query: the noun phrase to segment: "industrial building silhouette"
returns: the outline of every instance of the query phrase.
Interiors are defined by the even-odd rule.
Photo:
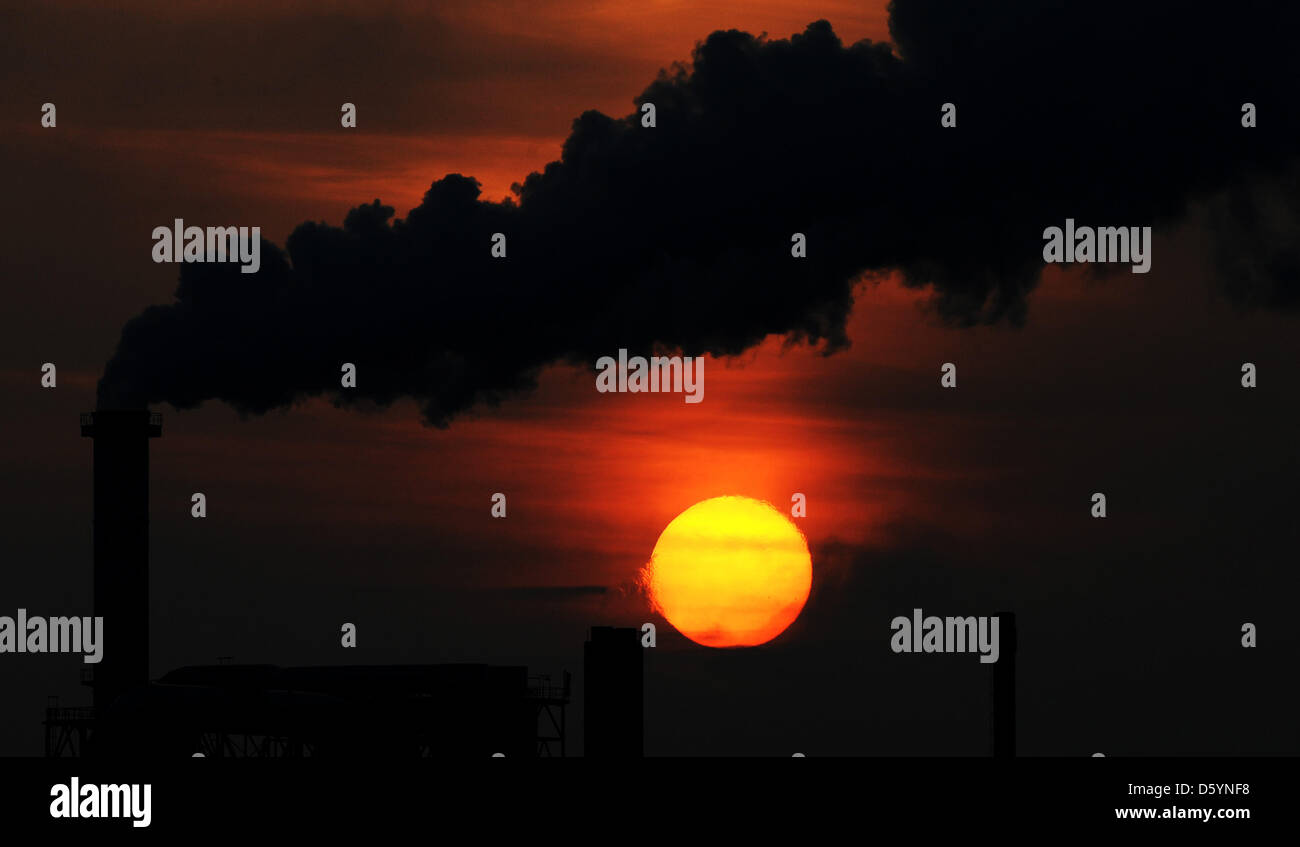
[[[223,664],[188,666],[173,670],[152,682],[149,677],[149,439],[161,437],[162,415],[144,410],[101,410],[81,415],[81,435],[93,439],[94,614],[105,620],[106,646],[100,663],[82,671],[82,681],[93,688],[93,707],[47,707],[45,724],[45,756],[279,757],[566,756],[568,751],[567,707],[571,696],[571,675],[566,671],[558,683],[545,676],[530,676],[526,667],[465,664],[289,667]],[[644,756],[643,655],[639,629],[594,626],[584,647],[584,755],[599,758]],[[1016,756],[1015,664],[1017,641],[1014,614],[999,613],[1005,637],[1000,660],[991,668],[991,748],[996,757]]]
[[[291,667],[221,664],[183,667],[149,680],[149,439],[161,437],[162,415],[144,410],[99,410],[81,416],[81,434],[94,440],[94,612],[105,619],[106,648],[99,664],[83,670],[82,681],[93,688],[93,707],[48,707],[45,722],[45,756],[191,756],[197,753],[214,757],[406,757],[459,755],[525,757],[568,754],[566,711],[571,695],[571,674],[554,683],[548,676],[530,676],[526,667],[475,664]],[[584,657],[587,756],[642,756],[642,650],[636,629],[594,627]]]

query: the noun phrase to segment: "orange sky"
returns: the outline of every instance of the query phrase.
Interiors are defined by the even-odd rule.
[[[181,217],[255,220],[280,245],[294,226],[307,219],[338,223],[349,208],[377,197],[404,216],[434,180],[452,171],[477,177],[487,198],[505,197],[513,183],[557,157],[571,121],[586,109],[630,113],[634,96],[672,61],[688,61],[693,44],[714,29],[736,27],[786,38],[821,16],[831,20],[844,41],[886,37],[884,3],[832,2],[481,2],[429,6],[316,3],[269,7],[233,2],[197,6],[149,3],[112,13],[139,18],[122,36],[150,42],[106,52],[95,49],[101,6],[69,1],[24,11],[70,49],[42,77],[46,90],[27,94],[60,105],[57,147],[38,127],[22,125],[8,138],[34,173],[71,171],[78,178],[27,192],[102,243],[103,266],[133,269],[86,288],[87,309],[71,316],[44,297],[33,300],[27,318],[42,326],[66,328],[96,343],[83,368],[64,367],[64,384],[91,384],[123,321],[151,302],[168,302],[175,269],[139,263],[132,237],[159,207]],[[673,396],[596,395],[588,377],[566,367],[546,371],[539,391],[436,432],[421,427],[409,406],[377,417],[338,413],[316,403],[283,431],[277,416],[210,429],[192,414],[177,415],[176,437],[158,449],[160,473],[198,466],[211,486],[251,473],[259,480],[238,496],[246,519],[275,531],[338,519],[432,534],[456,526],[458,550],[529,539],[518,555],[567,550],[570,573],[494,575],[504,581],[618,584],[630,579],[667,521],[698,499],[735,491],[787,505],[794,490],[810,496],[808,530],[860,539],[888,515],[885,492],[864,512],[856,479],[880,476],[891,464],[838,415],[812,413],[788,386],[844,364],[800,349],[783,355],[775,338],[740,361],[708,363],[705,404],[688,406]],[[336,77],[316,60],[311,77],[295,71],[297,51],[318,51],[331,38],[354,46],[383,40],[370,73]],[[48,274],[86,274],[79,257],[36,237],[29,241],[31,262]],[[508,491],[515,531],[503,540],[470,492]],[[218,457],[253,435],[262,458],[255,467],[225,465]],[[0,71],[19,98],[31,80],[16,54]],[[170,44],[193,60],[157,74],[158,43]],[[483,575],[449,564],[422,580],[471,583]],[[345,131],[338,126],[338,102],[356,102],[360,127]],[[312,487],[286,469],[302,461],[316,468]],[[308,414],[327,420],[313,439],[300,435]],[[283,40],[274,51],[247,42],[252,27],[263,41]],[[357,485],[356,445],[360,444],[368,483]],[[204,419],[233,417],[210,403]]]
[[[733,361],[706,361],[703,404],[672,394],[597,394],[593,368],[546,367],[536,389],[428,429],[410,402],[368,414],[315,401],[246,420],[216,401],[182,413],[163,405],[164,436],[150,444],[150,615],[153,673],[232,656],[239,662],[294,664],[490,662],[580,678],[587,627],[658,622],[660,650],[647,651],[647,753],[982,753],[984,666],[962,662],[972,684],[931,695],[936,665],[895,662],[885,636],[888,619],[920,604],[937,615],[1012,609],[1022,616],[1022,736],[1031,755],[1098,750],[1176,753],[1212,723],[1224,730],[1206,751],[1272,750],[1296,703],[1275,666],[1243,661],[1236,634],[1242,620],[1274,621],[1265,645],[1286,641],[1287,558],[1294,550],[1295,398],[1300,397],[1293,316],[1225,308],[1200,211],[1155,236],[1152,273],[1093,275],[1049,267],[1030,296],[1027,325],[948,329],[894,278],[861,285],[846,331],[852,346],[831,356],[772,337]],[[624,116],[654,76],[719,27],[785,38],[824,17],[844,41],[887,40],[886,0],[279,0],[41,1],[0,7],[0,159],[6,169],[5,332],[0,333],[0,508],[7,520],[0,594],[44,614],[87,614],[92,601],[92,444],[76,428],[126,322],[151,305],[172,302],[178,267],[150,262],[151,229],[172,219],[257,226],[278,245],[304,220],[340,225],[349,209],[378,198],[404,218],[432,183],[451,171],[477,177],[490,200],[558,156],[573,120],[589,108]],[[654,615],[634,585],[665,525],[694,502],[728,493],[764,499],[787,512],[793,492],[805,493],[814,587],[805,611],[768,649],[698,650]],[[84,703],[75,655],[64,664],[6,663],[0,691],[15,692],[0,723],[0,750],[39,755],[46,694]],[[1236,384],[1241,361],[1260,364],[1260,389],[1244,393]],[[340,622],[358,623],[362,646],[340,657]],[[1105,522],[1090,518],[1088,495],[1102,489],[1112,498]],[[58,362],[58,391],[38,387],[41,362]],[[960,388],[939,388],[941,363],[957,363]],[[57,130],[39,128],[40,104],[58,104]],[[339,127],[341,103],[357,104],[359,128]],[[491,518],[491,495],[507,493],[509,517]],[[208,517],[191,518],[192,493],[207,494]],[[1170,722],[1133,721],[1135,701]],[[1241,693],[1206,706],[1209,689]],[[569,726],[582,727],[581,690]]]
[[[924,296],[890,282],[864,288],[849,325],[850,350],[829,357],[773,339],[732,362],[708,361],[705,403],[681,403],[680,395],[597,395],[592,374],[557,366],[543,372],[538,390],[454,421],[449,430],[427,430],[405,404],[377,416],[341,412],[320,404],[242,422],[225,407],[169,415],[167,437],[154,446],[159,495],[185,498],[202,483],[227,502],[222,510],[289,547],[308,536],[319,543],[362,543],[353,536],[358,524],[373,535],[367,568],[394,583],[623,586],[633,581],[664,525],[696,500],[742,493],[787,508],[793,492],[809,497],[803,527],[813,547],[834,541],[882,544],[899,525],[941,525],[955,538],[1024,537],[1028,516],[1060,507],[1029,491],[994,500],[985,491],[991,480],[1014,483],[1003,457],[1014,437],[1010,411],[1021,398],[1015,382],[993,383],[993,368],[1027,381],[1027,392],[1056,395],[1054,367],[1074,367],[1090,321],[1122,321],[1137,297],[1161,302],[1160,286],[1195,278],[1194,259],[1107,287],[1053,272],[1034,298],[1028,327],[955,331],[938,327],[918,305]],[[360,29],[341,26],[355,12],[331,5],[308,4],[362,41],[374,27],[392,38],[410,73],[384,76],[392,56],[376,57],[379,68],[355,82],[290,74],[295,42],[275,67],[224,67],[182,103],[162,84],[142,104],[112,97],[143,66],[72,54],[56,70],[78,81],[53,141],[31,127],[0,140],[30,163],[14,190],[32,199],[31,221],[63,218],[59,234],[35,225],[21,232],[26,275],[77,280],[84,309],[67,310],[37,289],[17,292],[11,306],[25,324],[46,327],[43,356],[60,356],[65,386],[89,386],[109,356],[122,323],[150,303],[168,303],[176,269],[145,260],[157,215],[259,222],[265,237],[282,244],[292,228],[306,219],[338,224],[351,206],[379,197],[404,216],[434,179],[457,171],[481,178],[488,198],[556,156],[571,120],[584,108],[621,114],[660,67],[688,52],[712,27],[735,26],[785,37],[816,17],[828,17],[844,40],[886,36],[883,3],[464,3],[405,18],[394,32],[380,3]],[[204,26],[221,42],[223,6],[179,6],[148,24],[183,42],[190,27]],[[984,391],[947,396],[936,393],[938,365],[963,362],[963,383]],[[510,496],[509,533],[488,518],[488,499],[497,490]],[[456,43],[473,34],[484,54],[514,61],[499,74]],[[337,128],[337,103],[357,101],[361,126],[355,133]],[[1078,478],[1107,457],[1084,448],[1073,461]],[[239,7],[276,34],[280,11]],[[61,231],[82,233],[85,251],[68,251]],[[249,89],[235,84],[256,70],[273,82]],[[449,109],[468,90],[481,102],[462,113]],[[71,412],[89,405],[89,391],[69,400]],[[430,56],[407,55],[427,38]],[[31,358],[26,345],[5,361]],[[365,86],[389,82],[396,94]],[[78,7],[93,24],[96,7]]]
[[[111,12],[94,3],[60,0],[14,13],[60,45],[59,60],[40,75],[41,91],[32,89],[31,61],[49,61],[47,45],[21,43],[0,64],[2,114],[18,115],[33,102],[53,101],[59,106],[61,133],[103,152],[115,151],[167,167],[197,168],[228,188],[253,181],[261,199],[310,201],[318,218],[379,197],[405,214],[435,178],[454,171],[478,177],[488,198],[506,197],[512,184],[557,156],[572,120],[589,108],[620,116],[632,110],[632,99],[670,63],[689,61],[692,45],[717,28],[739,28],[785,38],[819,18],[828,18],[844,41],[887,40],[885,2],[735,2],[572,0],[543,3],[489,0],[437,4],[312,2],[174,4],[149,1]],[[345,49],[370,54],[370,72],[320,64],[319,55]],[[357,131],[342,131],[337,117],[342,102],[354,102],[359,112]],[[124,39],[111,52],[99,49],[101,15]],[[189,57],[180,67],[161,43]],[[28,128],[29,121],[14,121],[10,130]]]

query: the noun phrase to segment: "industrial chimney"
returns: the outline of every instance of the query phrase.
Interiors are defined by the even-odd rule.
[[[96,713],[101,715],[125,690],[149,682],[149,591],[148,568],[149,544],[149,438],[161,437],[161,414],[142,410],[99,410],[81,415],[81,436],[94,439],[93,458],[94,488],[93,517],[94,614],[104,619],[104,644],[102,660],[93,668],[94,704]]]
[[[640,643],[640,631],[634,628],[592,627],[590,640],[584,644],[584,756],[595,758],[635,758],[643,756],[643,649]]]

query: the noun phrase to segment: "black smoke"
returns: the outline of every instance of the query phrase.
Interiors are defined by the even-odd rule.
[[[183,265],[174,304],[151,307],[128,323],[100,384],[100,406],[166,402],[183,409],[213,398],[252,414],[325,393],[341,404],[417,399],[428,422],[441,425],[471,405],[530,387],[542,366],[559,361],[587,363],[618,350],[679,349],[687,354],[736,355],[771,334],[822,345],[828,353],[843,347],[855,280],[865,273],[900,271],[907,285],[930,290],[937,312],[956,325],[1026,320],[1028,295],[1040,279],[1043,228],[1072,217],[1085,226],[1174,225],[1200,200],[1235,195],[1222,209],[1256,210],[1259,203],[1233,194],[1271,183],[1300,153],[1300,114],[1294,98],[1300,55],[1293,47],[1300,6],[1248,0],[1208,11],[1184,3],[898,0],[890,5],[893,46],[865,41],[845,47],[824,20],[785,41],[720,30],[697,46],[691,66],[661,72],[623,119],[590,111],[576,119],[560,159],[522,181],[513,202],[485,202],[474,179],[453,173],[433,183],[422,203],[402,220],[378,201],[352,209],[340,227],[305,222],[291,234],[283,251],[264,241],[261,273],[242,275],[234,265]],[[1258,276],[1228,292],[1258,305],[1296,307],[1295,254],[1255,243],[1281,259],[1249,265]],[[339,391],[340,365],[357,364],[358,388]],[[956,104],[958,128],[940,128],[940,106]],[[791,234],[807,236],[808,258],[791,258]],[[1244,101],[1258,108],[1258,129],[1240,126]],[[491,236],[507,235],[507,259],[490,256]],[[657,127],[642,127],[640,104],[654,103]],[[1239,222],[1220,225],[1243,245]]]

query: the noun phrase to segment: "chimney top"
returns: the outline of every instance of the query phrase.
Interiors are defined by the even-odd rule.
[[[148,438],[161,437],[162,415],[158,412],[152,412],[146,409],[113,410],[109,409],[80,414],[81,436],[91,438],[105,434],[129,434],[143,429]]]

